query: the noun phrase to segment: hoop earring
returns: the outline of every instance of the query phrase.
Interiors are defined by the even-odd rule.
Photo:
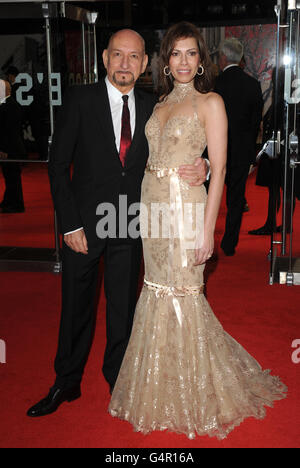
[[[170,76],[171,74],[171,72],[168,66],[165,66],[163,71],[164,71],[165,76]],[[167,73],[167,69],[169,69],[169,73]]]
[[[203,75],[205,72],[204,67],[201,65],[198,70],[197,73],[198,76],[203,76]],[[201,72],[202,73],[199,73],[200,67],[202,69]]]

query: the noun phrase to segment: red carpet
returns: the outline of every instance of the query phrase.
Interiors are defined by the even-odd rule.
[[[195,448],[199,447],[240,448],[285,448],[300,447],[300,365],[292,363],[292,341],[300,338],[300,287],[269,286],[268,281],[269,264],[267,258],[269,247],[269,238],[254,238],[246,234],[248,230],[262,225],[265,219],[267,202],[265,189],[256,187],[253,175],[248,182],[247,198],[251,211],[244,216],[240,242],[236,256],[227,259],[220,250],[219,245],[224,226],[225,208],[223,203],[217,227],[217,242],[218,260],[207,268],[207,297],[215,313],[227,331],[238,341],[266,368],[271,369],[274,375],[279,375],[289,389],[287,399],[275,403],[274,408],[267,408],[267,417],[263,420],[248,419],[223,441],[200,436],[193,441],[175,434],[157,432],[147,436],[132,432],[130,424],[111,418],[107,412],[109,397],[108,388],[101,373],[101,369],[105,342],[104,298],[102,290],[99,306],[97,328],[82,387],[82,398],[71,404],[64,404],[56,414],[35,421],[26,417],[27,409],[45,395],[54,380],[53,361],[56,350],[60,310],[60,277],[45,273],[0,273],[1,295],[0,338],[6,342],[7,352],[7,364],[0,364],[0,446],[12,448],[88,448],[93,447],[124,448]],[[9,245],[43,247],[53,247],[53,235],[52,228],[53,216],[45,167],[37,166],[25,168],[23,175],[26,213],[18,215],[0,215],[0,245]],[[296,231],[295,252],[300,257],[299,202],[296,208]],[[3,181],[0,177],[0,198],[3,191]]]

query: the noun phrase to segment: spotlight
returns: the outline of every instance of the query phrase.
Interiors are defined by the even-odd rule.
[[[215,15],[219,15],[223,13],[223,5],[221,4],[214,4],[212,5],[208,5],[207,10],[208,13]]]
[[[233,16],[234,15],[239,15],[237,16],[243,15],[247,13],[247,5],[246,3],[242,3],[236,4],[238,3],[233,3],[231,8]]]
[[[283,58],[283,64],[286,66],[291,64],[292,62],[292,57],[289,55],[284,55]]]

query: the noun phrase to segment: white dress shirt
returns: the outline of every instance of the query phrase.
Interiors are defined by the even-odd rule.
[[[116,147],[119,153],[120,150],[122,117],[123,106],[124,104],[122,97],[125,95],[112,85],[107,76],[105,81],[107,88],[110,106],[113,124],[114,130]],[[133,138],[135,129],[136,119],[136,112],[135,103],[134,88],[127,94],[129,97],[128,104],[130,115],[131,134]]]
[[[120,150],[121,137],[122,121],[122,114],[124,102],[122,98],[124,94],[112,85],[107,76],[105,81],[107,88],[110,107],[115,137],[115,142],[118,153]],[[130,117],[131,133],[133,138],[136,122],[136,111],[135,104],[134,87],[127,95],[129,96],[128,105],[130,113]],[[82,227],[70,232],[64,234],[67,235],[74,233],[83,229]]]

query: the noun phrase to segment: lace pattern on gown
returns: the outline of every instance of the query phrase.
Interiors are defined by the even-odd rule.
[[[272,406],[274,401],[284,398],[287,389],[278,377],[271,376],[269,370],[262,370],[258,362],[233,338],[227,334],[211,309],[203,293],[203,276],[204,266],[194,266],[194,248],[185,248],[181,238],[152,237],[148,221],[141,216],[141,226],[148,235],[143,237],[145,269],[145,282],[137,306],[131,337],[112,396],[109,408],[110,415],[129,421],[135,430],[146,434],[155,430],[167,430],[183,434],[192,439],[199,435],[217,436],[221,440],[247,417],[264,418],[266,406]],[[177,170],[181,164],[193,164],[197,156],[201,156],[206,146],[206,134],[197,114],[197,94],[192,83],[185,85],[177,85],[169,96],[156,106],[146,128],[150,154],[142,186],[142,201],[150,213],[153,203],[168,203],[172,197],[172,179],[182,202],[192,205],[191,217],[195,217],[195,206],[201,204],[205,209],[207,195],[204,187],[191,187],[179,178]]]

